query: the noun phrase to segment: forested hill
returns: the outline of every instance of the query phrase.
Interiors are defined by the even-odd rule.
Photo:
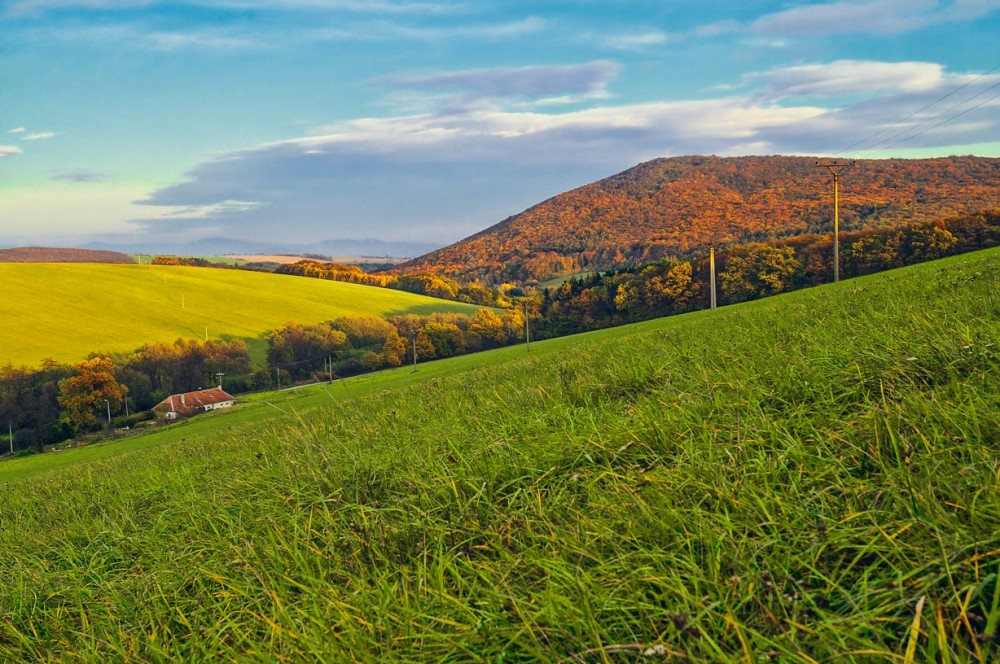
[[[33,262],[104,263],[130,263],[134,262],[132,258],[126,254],[114,251],[64,248],[38,247],[17,247],[19,248],[0,249],[0,262],[20,262],[24,263]]]
[[[559,195],[468,238],[401,265],[393,271],[403,273],[437,272],[461,279],[481,278],[491,282],[540,280],[585,271],[607,269],[702,251],[709,243],[722,244],[833,230],[833,177],[811,157],[717,157],[689,156],[651,160],[614,176]],[[1000,158],[952,157],[916,160],[861,160],[840,176],[841,229],[848,230],[918,223],[1000,207]]]

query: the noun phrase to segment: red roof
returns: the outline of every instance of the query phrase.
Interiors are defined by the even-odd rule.
[[[204,407],[227,401],[235,401],[234,397],[220,388],[211,388],[203,390],[174,395],[166,398],[154,407],[154,411],[170,412],[172,411],[182,415],[192,415],[204,409]]]

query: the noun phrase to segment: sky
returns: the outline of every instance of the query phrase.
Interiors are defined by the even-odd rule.
[[[552,196],[657,157],[688,155],[806,154],[846,158],[926,157],[965,154],[1000,157],[1000,0],[845,0],[831,1],[707,0],[414,0],[0,0],[0,245],[84,246],[89,243],[190,242],[222,237],[276,244],[371,238],[439,246],[456,241]]]

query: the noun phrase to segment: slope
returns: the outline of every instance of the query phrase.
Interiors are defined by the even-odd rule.
[[[268,331],[289,321],[318,322],[348,315],[390,315],[444,311],[474,312],[474,307],[393,290],[262,273],[220,269],[141,265],[27,264],[0,264],[0,278],[6,309],[0,332],[0,364],[8,362],[37,365],[44,357],[66,362],[80,360],[91,352],[128,352],[147,342],[170,342],[178,338],[204,338],[206,332],[210,338],[242,338],[252,343]]]
[[[115,251],[68,248],[34,247],[18,247],[16,248],[0,249],[0,262],[60,262],[83,263],[134,263],[133,258],[127,254]]]
[[[1,525],[0,659],[336,661],[636,661],[646,655],[681,661],[994,661],[1000,620],[1000,480],[996,472],[1000,382],[1000,250],[990,250],[759,301],[533,345],[423,366],[417,373],[399,370],[289,396],[172,430],[168,442],[8,480]]]
[[[395,272],[439,272],[461,279],[481,278],[491,282],[541,280],[572,273],[606,269],[704,250],[708,246],[810,232],[832,231],[832,184],[828,172],[815,168],[815,157],[741,157],[727,158],[691,156],[653,160],[606,179],[561,194],[466,239],[399,266]],[[841,176],[841,215],[843,229],[916,223],[995,208],[1000,204],[1000,159],[955,157],[919,160],[862,160]]]

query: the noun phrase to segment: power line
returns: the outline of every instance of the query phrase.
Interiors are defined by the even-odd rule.
[[[874,151],[891,148],[952,120],[991,101],[993,97],[989,97],[981,102],[924,129],[914,133],[888,145],[886,144],[933,121],[987,93],[1000,86],[1000,80],[998,82],[974,95],[945,109],[938,113],[881,141],[880,141],[864,151]]]
[[[889,149],[923,134],[940,126],[946,123],[954,120],[982,106],[1000,96],[1000,94],[985,99],[979,103],[922,130],[887,146],[882,149]],[[1000,86],[1000,81],[986,90],[987,91]]]
[[[907,116],[884,128],[836,152],[834,156],[840,155],[889,131],[975,83],[1000,68],[1000,63],[990,69],[978,75],[974,78],[946,93]],[[941,112],[917,125],[917,127],[940,116],[945,113],[975,98],[997,86],[995,85]],[[865,148],[862,152],[873,150],[884,143],[893,139],[914,128],[910,127],[893,135],[869,148]]]

